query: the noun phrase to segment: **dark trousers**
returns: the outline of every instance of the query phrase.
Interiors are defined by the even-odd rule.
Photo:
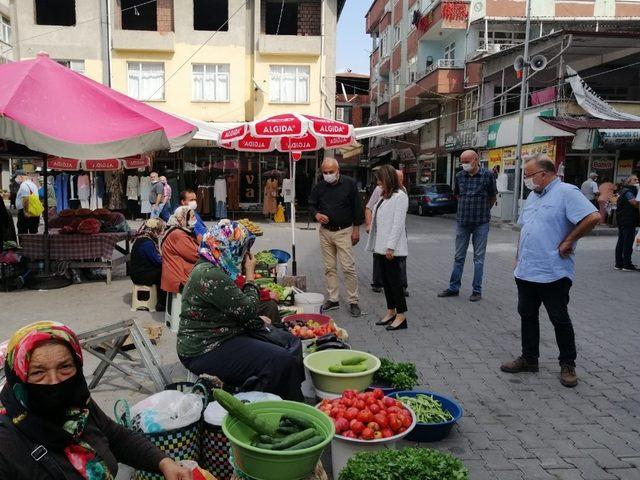
[[[283,347],[243,335],[239,335],[223,342],[222,344],[211,351],[197,357],[179,357],[186,368],[197,375],[204,374],[214,375],[221,379],[226,384],[275,394],[287,400],[300,401],[305,400],[300,387],[305,377],[302,359],[302,346],[300,340],[291,335],[291,341],[287,347]]]
[[[160,267],[156,269],[149,269],[142,272],[136,272],[131,274],[131,279],[134,284],[149,286],[155,285],[157,292],[157,306],[161,306],[164,308],[166,305],[166,299],[167,293],[161,289],[161,269]]]
[[[618,239],[615,252],[615,267],[628,267],[632,265],[631,256],[632,258],[633,248],[636,232],[636,227],[628,226],[618,226]]]
[[[521,317],[522,343],[522,356],[530,362],[537,363],[539,356],[539,311],[541,304],[543,304],[554,327],[556,340],[560,353],[558,358],[561,365],[571,365],[575,367],[576,351],[574,331],[568,311],[569,293],[572,283],[571,279],[565,278],[549,283],[539,283],[526,281],[515,278],[518,290],[518,311]]]
[[[387,308],[391,310],[395,309],[399,313],[405,313],[407,310],[406,300],[402,283],[401,267],[400,264],[403,260],[406,264],[406,257],[395,257],[389,261],[384,255],[374,254],[374,260],[377,264],[381,274],[383,287],[387,304]]]
[[[373,262],[373,268],[372,281],[371,286],[375,288],[375,287],[382,288],[383,284],[383,280],[381,271],[378,263],[375,258],[375,254],[374,253]],[[398,257],[398,262],[400,267],[402,284],[403,288],[406,289],[408,288],[407,274],[406,265],[406,257]]]
[[[39,223],[40,217],[27,217],[24,213],[24,209],[20,209],[18,212],[17,226],[18,230],[18,234],[24,234],[29,233],[33,234],[38,233]]]

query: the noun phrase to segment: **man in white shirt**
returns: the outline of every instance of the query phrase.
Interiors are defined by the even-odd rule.
[[[599,195],[599,189],[598,185],[596,181],[598,177],[597,173],[591,172],[589,176],[581,186],[581,191],[584,196],[592,203],[598,208],[597,202],[597,198]]]
[[[15,180],[20,185],[16,196],[16,207],[18,211],[18,219],[17,224],[18,230],[18,234],[34,233],[38,233],[38,231],[40,216],[32,217],[29,216],[25,213],[28,206],[29,195],[33,194],[38,195],[38,188],[36,185],[25,172],[24,170],[17,170],[15,173]]]

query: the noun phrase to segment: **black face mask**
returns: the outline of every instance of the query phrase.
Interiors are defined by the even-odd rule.
[[[84,376],[80,371],[75,375],[64,381],[54,385],[36,384],[25,383],[27,395],[27,401],[30,411],[44,419],[55,421],[64,417],[67,411],[71,408],[82,408],[86,406],[90,395]]]

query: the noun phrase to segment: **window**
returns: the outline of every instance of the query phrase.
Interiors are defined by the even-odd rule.
[[[338,106],[340,107],[336,107],[336,120],[347,123],[351,123],[352,119],[352,107],[348,106]]]
[[[265,26],[265,33],[271,35],[298,35],[298,3],[280,1],[267,1],[265,15],[266,15]]]
[[[444,58],[448,60],[454,60],[455,58],[455,42],[452,42],[444,46]]]
[[[401,23],[394,25],[393,29],[394,41],[394,46],[400,42],[401,40]]]
[[[122,29],[127,30],[158,31],[157,12],[157,2],[153,1],[142,2],[139,0],[121,0]]]
[[[408,61],[408,75],[409,83],[412,83],[416,81],[417,69],[417,56],[412,56]]]
[[[134,62],[128,62],[128,94],[133,98],[144,101],[155,100],[164,100],[164,63]]]
[[[56,60],[56,62],[76,72],[84,75],[85,71],[85,64],[84,60]]]
[[[35,8],[36,24],[41,25],[48,25],[71,26],[75,25],[76,23],[75,0],[58,0],[54,1],[50,0],[35,0]]]
[[[272,65],[270,68],[270,102],[277,103],[305,103],[309,102],[309,80],[310,66],[290,66]]]
[[[400,71],[398,70],[394,72],[393,71],[392,82],[392,95],[394,95],[400,92],[401,87],[400,82]]]
[[[387,27],[383,32],[382,34],[380,44],[381,42],[381,57],[385,57],[389,55],[390,53],[390,27]]]
[[[488,39],[488,45],[485,44],[485,31],[481,30],[478,34],[479,42],[479,49],[483,50],[487,50],[489,46],[496,45],[500,48],[504,45],[504,48],[523,43],[525,38],[525,32],[511,31],[489,31],[487,35]]]
[[[228,31],[228,0],[194,0],[194,30],[209,31]]]
[[[459,102],[458,123],[460,124],[464,124],[472,121],[476,119],[475,109],[477,102],[477,91],[471,91],[464,96]]]
[[[193,74],[193,93],[192,97],[194,101],[209,101],[224,102],[229,101],[229,64],[193,64],[192,68]]]
[[[9,19],[3,16],[0,16],[0,42],[4,42],[5,44],[10,45],[11,43],[11,25]]]

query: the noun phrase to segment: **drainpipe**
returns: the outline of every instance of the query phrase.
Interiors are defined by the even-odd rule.
[[[111,54],[111,0],[104,0],[101,4],[101,18],[102,40],[101,44],[102,46],[103,70],[103,78],[102,83],[107,86],[111,87],[111,65],[112,61]]]
[[[321,104],[320,116],[323,116],[322,103],[324,104],[328,113],[329,118],[333,118],[333,112],[331,107],[328,101],[328,96],[325,89],[324,84],[324,65],[326,61],[325,52],[325,19],[326,17],[325,12],[326,4],[326,0],[321,0],[321,51],[320,74],[320,90],[323,101]]]
[[[21,58],[20,53],[19,30],[17,3],[18,0],[14,0],[10,2],[11,23],[12,33],[12,38],[10,39],[12,42],[12,51],[10,48],[7,52],[11,52],[14,61],[19,61]]]

